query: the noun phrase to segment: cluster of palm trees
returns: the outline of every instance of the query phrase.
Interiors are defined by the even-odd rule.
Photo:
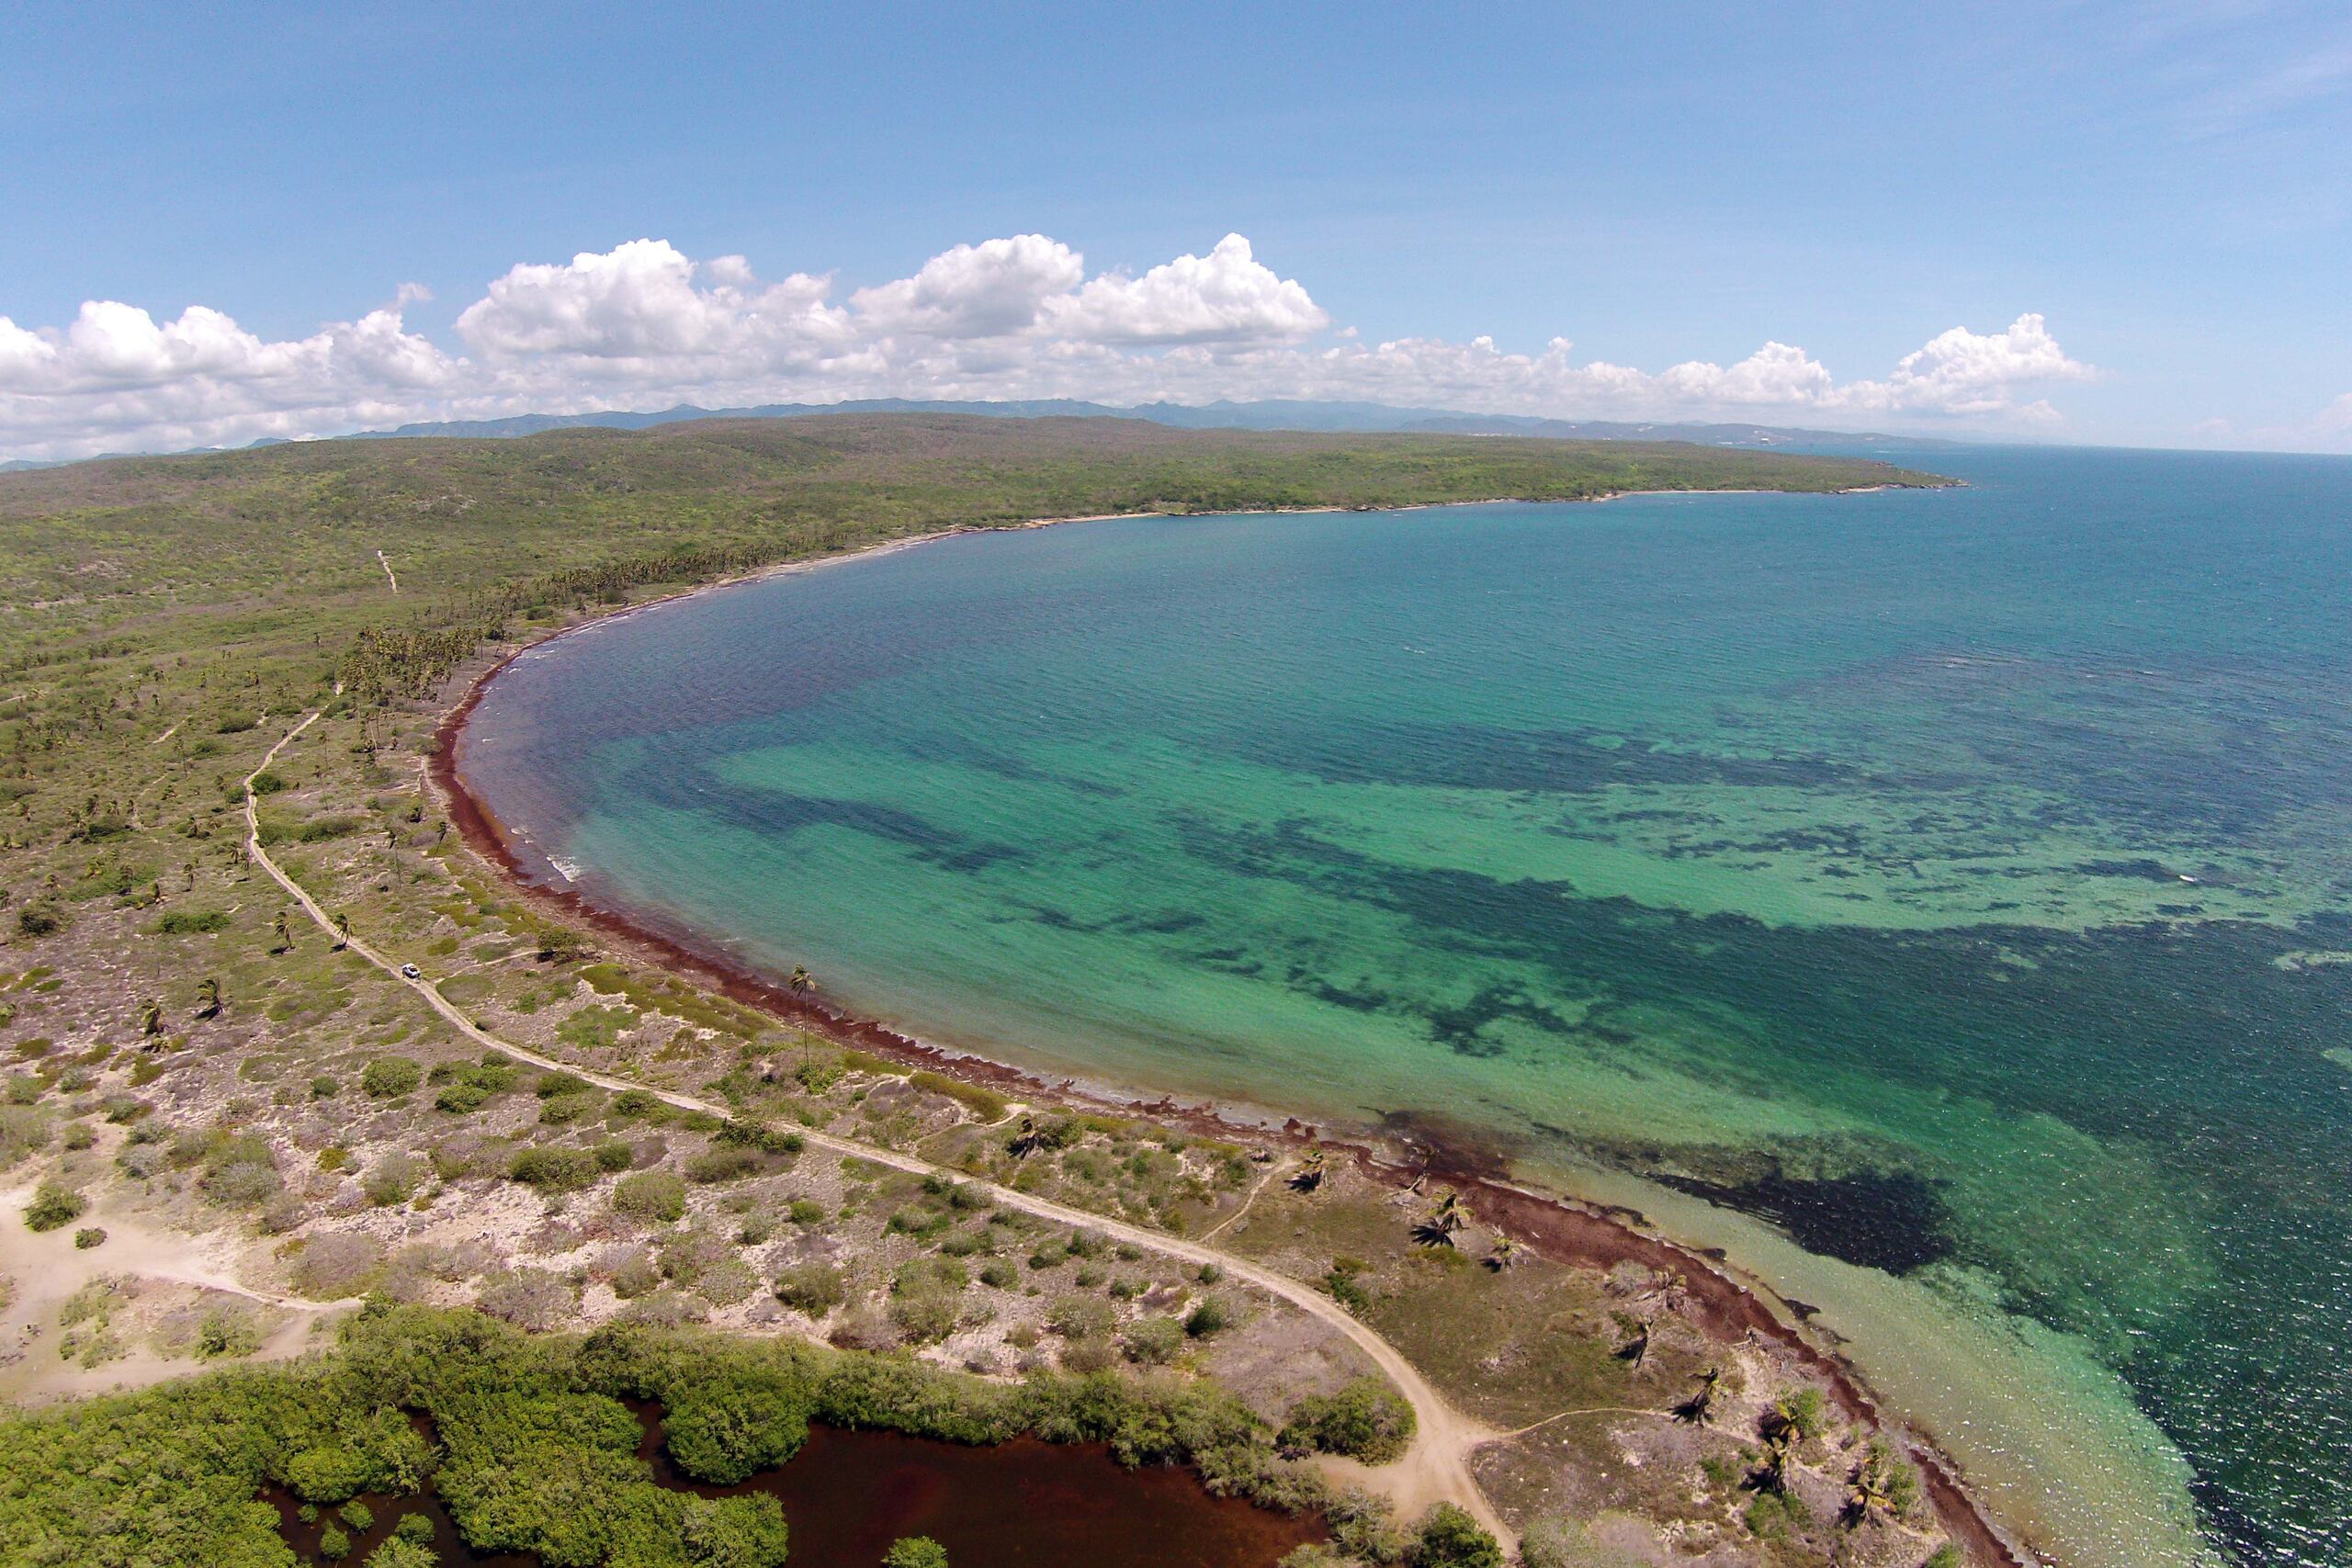
[[[1467,1204],[1457,1191],[1447,1190],[1434,1207],[1412,1227],[1413,1239],[1426,1247],[1458,1247],[1460,1233],[1466,1228],[1473,1217]],[[1315,1192],[1324,1186],[1329,1168],[1328,1152],[1319,1145],[1310,1145],[1303,1153],[1288,1184],[1295,1191]],[[1498,1272],[1514,1268],[1525,1256],[1525,1247],[1498,1230],[1493,1235],[1486,1262]]]

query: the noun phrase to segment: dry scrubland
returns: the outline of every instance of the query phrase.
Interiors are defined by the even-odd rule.
[[[956,1389],[1090,1387],[1238,1400],[1232,1424],[1134,1457],[1180,1460],[1269,1503],[1329,1507],[1340,1539],[1299,1561],[1501,1562],[1452,1515],[1423,1533],[1364,1498],[1430,1501],[1432,1447],[1476,1440],[1475,1473],[1531,1564],[1957,1563],[1905,1465],[1773,1348],[1709,1339],[1670,1276],[1569,1269],[1295,1141],[1246,1144],[958,1081],[813,1039],[524,899],[453,834],[424,773],[435,720],[497,651],[622,603],[723,574],[952,526],[1107,512],[1578,497],[1634,488],[1838,488],[1909,479],[1876,465],[1665,446],[1178,432],[1114,421],[1007,422],[903,415],[565,432],[514,442],[352,442],[190,458],[108,462],[0,479],[0,979],[1,1393],[26,1404],[303,1356],[272,1382],[177,1385],[250,1392],[259,1438],[198,1462],[151,1392],[0,1422],[0,1561],[291,1562],[245,1501],[271,1482],[328,1507],[386,1489],[296,1470],[322,1388],[381,1361],[385,1335],[458,1334],[478,1376],[548,1399],[608,1399],[618,1385],[449,1325],[475,1312],[529,1334],[728,1335],[967,1374]],[[1444,1433],[1423,1432],[1341,1328],[1216,1268],[1030,1211],[1031,1199],[1214,1247],[1306,1281],[1399,1348],[1452,1403]],[[717,1534],[651,1507],[646,1539],[485,1536],[579,1562],[773,1562],[758,1520]],[[488,1053],[295,908],[246,852],[246,777],[266,852],[371,950],[416,964],[439,996],[514,1051]],[[434,1409],[448,1476],[482,1459],[463,1402]],[[1027,1408],[958,1435],[1112,1435]],[[825,1418],[830,1376],[795,1361],[789,1399]],[[818,1134],[921,1158],[926,1174],[818,1145]],[[190,1464],[179,1499],[128,1478]],[[106,1508],[85,1539],[57,1519]],[[627,1386],[683,1398],[650,1371]],[[112,1436],[62,1443],[58,1422]]]

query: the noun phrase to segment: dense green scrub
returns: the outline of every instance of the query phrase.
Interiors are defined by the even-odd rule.
[[[1263,1422],[1214,1386],[1100,1376],[995,1384],[901,1358],[847,1353],[796,1343],[620,1325],[582,1337],[531,1337],[472,1312],[376,1305],[348,1322],[336,1349],[288,1366],[233,1371],[0,1422],[0,1562],[32,1565],[206,1564],[220,1568],[277,1568],[295,1562],[263,1489],[282,1486],[305,1504],[331,1506],[365,1494],[409,1495],[432,1484],[470,1548],[537,1552],[551,1568],[772,1567],[786,1560],[788,1527],[775,1498],[757,1495],[709,1500],[659,1485],[638,1452],[644,1430],[626,1400],[661,1402],[672,1461],[693,1480],[728,1484],[791,1459],[815,1421],[977,1444],[1032,1434],[1052,1441],[1106,1443],[1124,1464],[1193,1463],[1214,1490],[1299,1509],[1329,1502],[1319,1483],[1279,1460]]]

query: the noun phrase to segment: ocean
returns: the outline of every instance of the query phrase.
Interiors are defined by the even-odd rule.
[[[1894,457],[1969,485],[1836,496],[1674,495],[1391,512],[1121,520],[954,537],[648,607],[529,651],[490,684],[460,743],[461,772],[488,806],[593,900],[684,930],[746,965],[812,970],[828,998],[919,1034],[1060,1077],[1478,1144],[1568,1191],[1628,1205],[1803,1302],[1894,1404],[1935,1434],[1996,1507],[2076,1564],[2352,1562],[2352,460],[1944,446]]]

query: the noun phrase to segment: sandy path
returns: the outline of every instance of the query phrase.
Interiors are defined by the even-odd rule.
[[[73,1224],[47,1233],[33,1233],[22,1222],[35,1189],[29,1184],[0,1191],[0,1269],[17,1284],[17,1298],[0,1315],[0,1352],[22,1351],[20,1359],[0,1368],[0,1396],[20,1404],[140,1387],[202,1370],[201,1361],[167,1358],[148,1346],[87,1369],[58,1357],[47,1334],[65,1300],[96,1280],[127,1277],[232,1295],[290,1314],[246,1360],[288,1359],[310,1347],[314,1325],[322,1315],[358,1305],[356,1299],[320,1303],[253,1289],[241,1282],[223,1262],[243,1239],[232,1234],[193,1235],[157,1228],[100,1204]],[[85,1249],[74,1246],[74,1231],[93,1224],[107,1232],[102,1246]]]
[[[1517,1541],[1477,1485],[1467,1463],[1472,1451],[1501,1435],[1454,1409],[1394,1346],[1325,1294],[1306,1283],[1239,1256],[978,1180],[912,1155],[808,1129],[801,1134],[808,1145],[918,1175],[937,1176],[978,1188],[1006,1207],[1094,1232],[1195,1264],[1213,1264],[1224,1272],[1290,1303],[1347,1337],[1370,1358],[1415,1407],[1419,1430],[1412,1446],[1398,1461],[1376,1468],[1328,1461],[1327,1472],[1389,1497],[1408,1517],[1441,1500],[1453,1503],[1466,1510],[1510,1550]],[[321,715],[313,711],[278,740],[246,780],[247,849],[255,863],[295,899],[322,931],[417,995],[469,1041],[542,1068],[568,1072],[609,1089],[648,1089],[651,1086],[563,1063],[485,1032],[426,981],[401,974],[399,964],[357,938],[343,939],[326,912],[268,856],[258,840],[257,807],[250,783]],[[677,1091],[650,1090],[676,1108],[731,1117],[731,1108]]]

